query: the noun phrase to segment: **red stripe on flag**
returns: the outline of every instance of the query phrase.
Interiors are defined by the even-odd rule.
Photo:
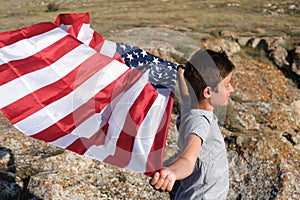
[[[83,155],[90,147],[94,145],[99,146],[103,145],[105,141],[105,139],[109,125],[107,124],[105,124],[99,131],[89,138],[82,138],[78,139],[71,144],[66,149],[77,153],[81,155]]]
[[[155,136],[153,146],[152,144],[151,150],[148,156],[146,167],[146,171],[144,174],[150,177],[152,177],[156,171],[158,171],[162,168],[162,164],[164,159],[163,155],[164,155],[165,146],[166,142],[168,127],[170,120],[173,104],[174,95],[171,91],[166,109],[165,110],[164,116],[162,120],[161,121],[159,128],[159,132],[157,132]]]
[[[46,142],[52,142],[70,133],[79,125],[92,115],[100,112],[103,108],[109,104],[114,97],[118,95],[125,90],[132,86],[142,74],[141,71],[128,69],[124,74],[109,85],[99,92],[91,99],[86,103],[78,108],[68,115],[56,123],[42,131],[36,134],[31,136],[31,137],[42,140]]]
[[[54,24],[57,24],[55,25],[60,26],[62,24],[68,25],[72,25],[76,23],[80,24],[84,23],[89,24],[90,22],[90,17],[88,13],[73,13],[71,14],[59,14],[56,18]]]
[[[116,52],[115,53],[113,57],[114,59],[119,61],[120,62],[125,64],[125,62],[122,57],[121,55]]]
[[[99,52],[103,44],[104,40],[101,35],[94,31],[92,39],[89,44],[89,46],[93,48],[94,49]]]
[[[46,67],[55,62],[63,56],[78,46],[82,44],[80,41],[74,39],[72,36],[68,35],[51,45],[39,52],[29,57],[20,60],[16,60],[0,65],[0,86],[13,80],[19,77],[32,72]]]
[[[145,87],[135,101],[130,109],[125,121],[124,126],[119,136],[117,141],[115,154],[106,158],[104,162],[121,167],[125,167],[129,164],[134,143],[139,128],[158,95],[157,92],[150,83],[147,83]]]
[[[17,30],[1,33],[0,42],[0,48],[10,45],[19,41],[25,39],[42,34],[51,30],[57,28],[57,26],[50,22],[43,22],[41,23],[40,23],[30,26]]]

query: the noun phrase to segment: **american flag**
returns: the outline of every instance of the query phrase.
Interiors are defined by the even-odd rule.
[[[105,40],[90,27],[89,16],[86,12],[82,14],[64,14],[57,17],[54,24],[50,22],[39,23],[17,30],[0,33],[0,108],[4,114],[18,130],[29,136],[115,166],[135,171],[150,176],[162,167],[164,149],[173,101],[177,65],[150,54],[136,47]]]
[[[130,67],[138,68],[140,70],[144,72],[150,69],[150,81],[156,88],[161,87],[165,87],[169,88],[174,91],[176,83],[176,73],[177,64],[167,61],[159,57],[153,55],[135,46],[114,42],[108,40],[104,40],[101,35],[94,31],[90,26],[90,18],[88,13],[73,13],[71,14],[61,14],[57,16],[54,23],[59,26],[67,32],[82,42],[88,45],[98,51],[102,54],[120,61]]]

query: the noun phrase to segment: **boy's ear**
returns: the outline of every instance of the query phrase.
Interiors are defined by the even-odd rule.
[[[203,91],[203,96],[207,99],[211,97],[211,88],[210,87],[206,87]]]

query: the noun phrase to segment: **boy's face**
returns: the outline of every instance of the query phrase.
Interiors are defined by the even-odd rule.
[[[211,94],[211,101],[212,105],[216,106],[220,106],[227,105],[229,101],[230,95],[234,90],[231,84],[231,82],[232,72],[226,77],[218,84],[217,89],[216,91],[212,91]]]

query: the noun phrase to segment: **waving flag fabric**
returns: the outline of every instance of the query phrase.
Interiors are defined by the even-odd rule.
[[[108,41],[103,39],[102,36],[95,31],[90,27],[90,17],[88,13],[74,13],[70,14],[59,14],[56,18],[54,23],[61,28],[77,39],[93,48],[94,49],[102,54],[123,62],[123,60],[120,56],[116,51],[116,43],[114,42]]]
[[[134,67],[144,72],[148,69],[150,69],[150,80],[153,85],[157,87],[162,86],[170,89],[173,91],[175,90],[177,69],[177,64],[167,61],[151,54],[137,47],[125,44],[114,42],[108,40],[104,40],[101,35],[94,31],[90,26],[90,18],[88,13],[77,13],[75,14],[59,14],[55,20],[55,24],[63,29],[79,40],[93,48],[98,51],[102,54],[120,61],[127,64],[126,65],[130,67]]]
[[[135,47],[104,40],[101,36],[90,28],[88,14],[58,15],[55,24],[48,22],[37,24],[18,30],[0,33],[0,108],[5,115],[17,129],[29,136],[72,151],[107,163],[151,176],[156,171],[162,167],[164,147],[172,107],[177,65],[163,60]]]

